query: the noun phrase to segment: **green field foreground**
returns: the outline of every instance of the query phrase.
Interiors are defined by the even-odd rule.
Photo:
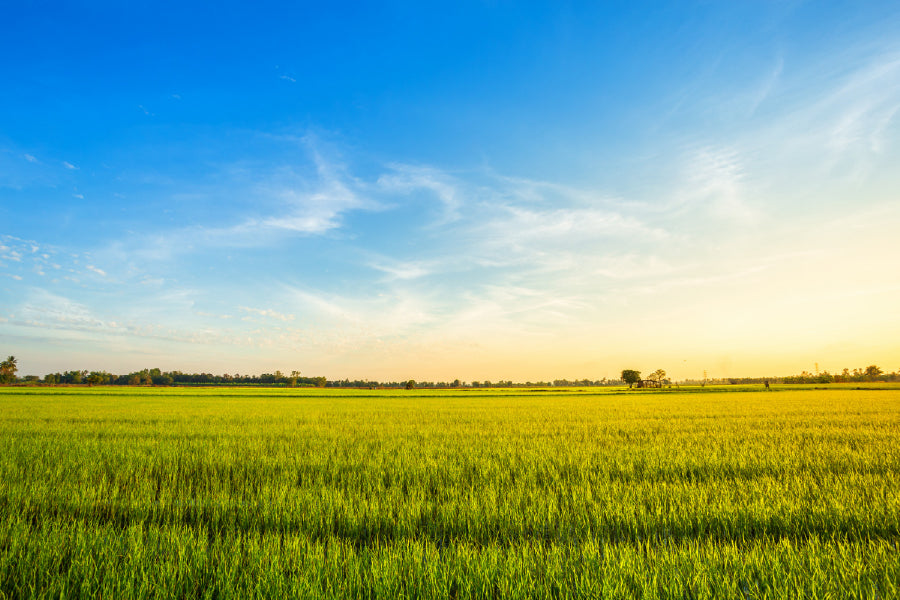
[[[764,392],[761,388],[636,391],[600,389],[566,390],[368,391],[266,389],[0,388],[0,597],[209,598],[287,597],[444,598],[900,598],[900,386],[878,389],[779,390]]]

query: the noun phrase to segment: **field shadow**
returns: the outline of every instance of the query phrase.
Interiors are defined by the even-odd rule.
[[[358,548],[371,548],[403,541],[430,542],[438,547],[461,544],[476,546],[575,545],[588,541],[607,544],[633,543],[655,546],[699,542],[747,544],[760,540],[770,542],[783,540],[800,541],[816,538],[837,541],[863,541],[882,540],[894,543],[900,542],[900,531],[896,523],[862,522],[849,516],[835,515],[828,521],[820,518],[774,515],[768,519],[743,514],[730,519],[721,515],[705,514],[701,517],[671,521],[662,526],[606,515],[589,527],[578,527],[564,521],[544,526],[513,525],[506,519],[487,514],[476,523],[462,518],[437,518],[433,512],[423,512],[415,518],[400,523],[385,516],[364,519],[357,516],[333,515],[329,518],[318,519],[265,512],[265,507],[250,509],[238,506],[216,507],[197,504],[170,509],[159,505],[137,508],[109,503],[81,506],[70,503],[46,504],[33,502],[19,503],[0,495],[0,513],[23,520],[34,530],[79,522],[89,526],[110,527],[123,530],[135,526],[183,529],[189,528],[212,539],[257,535],[301,536],[313,542],[341,541]]]

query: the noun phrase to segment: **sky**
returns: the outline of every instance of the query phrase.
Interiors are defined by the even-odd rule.
[[[888,372],[900,369],[900,6],[888,2],[423,2],[341,3],[49,2],[14,0],[4,5],[0,30],[0,354],[17,356],[20,375],[78,369],[129,372],[145,368],[239,374],[300,370],[304,375],[385,380],[532,380],[617,377],[622,369],[665,370],[675,379],[775,375],[878,365]]]

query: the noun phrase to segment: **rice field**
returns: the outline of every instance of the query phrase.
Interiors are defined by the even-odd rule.
[[[132,388],[0,388],[0,598],[106,597],[113,598],[900,598],[900,386],[880,389],[789,389],[764,392],[760,388],[630,391],[619,389],[412,391]]]

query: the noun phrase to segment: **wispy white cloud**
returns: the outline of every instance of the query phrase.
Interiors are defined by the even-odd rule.
[[[389,279],[404,280],[409,280],[416,279],[427,276],[434,272],[433,265],[423,261],[387,261],[382,260],[369,263],[371,268],[387,274]]]
[[[318,146],[317,138],[306,136],[300,140],[310,154],[315,165],[317,177],[313,182],[299,179],[291,169],[282,170],[267,182],[260,186],[260,191],[280,200],[286,210],[284,214],[261,219],[250,220],[244,225],[251,228],[259,226],[310,234],[323,233],[341,226],[343,215],[351,210],[379,210],[380,205],[364,195],[364,186],[356,179],[349,175],[344,165],[326,158]]]
[[[817,180],[828,181],[831,186],[844,180],[859,183],[872,174],[878,161],[894,143],[895,118],[900,107],[900,51],[897,47],[873,50],[864,44],[863,48],[850,48],[835,56],[830,55],[822,64],[807,66],[806,71],[789,77],[781,76],[779,86],[782,91],[779,110],[765,122],[755,122],[739,141],[748,152],[760,154],[766,162],[778,168],[768,167],[774,176],[789,170],[817,173]]]
[[[339,228],[342,223],[342,216],[349,210],[362,207],[363,203],[354,193],[339,184],[331,184],[324,189],[309,193],[300,192],[290,189],[275,191],[275,195],[281,199],[288,208],[284,214],[265,218],[259,220],[251,219],[236,228],[236,232],[243,230],[256,230],[262,228],[280,229],[303,234],[320,234]]]
[[[71,163],[67,161],[62,161],[62,166],[69,170],[76,170],[79,168],[78,167]]]
[[[596,276],[614,280],[622,280],[656,278],[666,276],[678,270],[676,266],[659,256],[633,252],[625,254],[610,254],[599,257],[588,266],[592,269],[592,274]]]
[[[784,57],[779,55],[770,71],[766,73],[763,79],[758,86],[750,95],[750,102],[749,115],[753,116],[774,90],[782,74],[784,67]]]
[[[515,205],[560,206],[582,207],[612,211],[641,210],[646,209],[646,203],[637,200],[615,196],[593,188],[583,188],[554,181],[548,181],[501,174],[491,171],[489,173],[491,180],[496,182],[493,193],[487,196],[489,202],[510,203]]]
[[[327,157],[314,136],[299,138],[285,136],[278,141],[288,142],[303,149],[315,168],[313,175],[298,165],[286,164],[273,166],[223,168],[222,177],[228,182],[225,187],[195,192],[202,198],[212,195],[238,193],[257,200],[251,213],[232,217],[233,223],[217,226],[195,224],[138,235],[131,234],[127,238],[113,241],[100,252],[112,262],[116,261],[130,265],[126,269],[137,272],[141,271],[137,261],[168,261],[177,256],[204,251],[209,248],[245,248],[277,245],[296,235],[316,236],[342,229],[347,214],[356,211],[380,211],[386,208],[367,194],[367,185],[351,175],[341,162]]]
[[[240,306],[239,309],[244,312],[285,322],[294,320],[295,316],[292,314],[286,314],[275,311],[271,309],[263,309]]]
[[[624,238],[639,236],[645,239],[660,240],[670,236],[665,229],[650,226],[636,217],[624,215],[604,209],[582,208],[564,208],[544,210],[538,210],[517,206],[505,206],[502,211],[505,215],[485,225],[484,233],[505,244],[516,245],[530,245],[542,242],[554,242],[564,243],[568,246],[582,240],[595,240],[599,238]]]
[[[26,153],[24,156],[25,160],[31,163],[39,163],[38,159],[34,156],[30,154]]]
[[[883,134],[900,106],[900,57],[891,57],[855,74],[840,88],[824,99],[818,108],[823,111],[833,111],[828,142],[829,148],[839,153],[851,150],[880,150],[884,145]]]
[[[381,289],[378,293],[368,296],[352,296],[287,286],[285,290],[286,297],[291,298],[306,314],[307,318],[334,324],[340,326],[349,326],[356,330],[363,336],[393,336],[406,333],[412,328],[425,323],[435,322],[439,317],[431,302],[421,295],[406,289],[398,288]]]
[[[64,296],[39,288],[32,288],[24,304],[16,313],[27,322],[52,324],[58,326],[65,325],[88,326],[95,327],[103,325],[103,320],[95,316],[88,306],[74,301]]]
[[[192,332],[179,331],[163,324],[143,323],[132,321],[122,321],[101,317],[88,305],[74,300],[66,296],[40,288],[31,288],[23,302],[8,321],[8,326],[39,329],[46,335],[58,339],[90,341],[101,341],[112,336],[119,338],[164,340],[190,343],[191,338],[196,336]]]
[[[378,178],[377,184],[382,191],[393,194],[399,193],[408,194],[414,191],[425,190],[433,193],[442,206],[442,213],[440,218],[430,225],[442,225],[458,220],[460,216],[460,210],[464,202],[458,184],[447,174],[435,168],[398,164],[391,164],[391,173],[386,173]]]
[[[688,156],[685,169],[685,184],[675,197],[676,202],[681,204],[680,210],[702,208],[708,210],[710,215],[722,219],[729,219],[744,223],[752,222],[758,217],[758,213],[747,200],[745,189],[746,171],[738,151],[734,148],[722,147],[705,147],[697,150]]]
[[[221,314],[206,312],[208,311],[196,310],[195,314],[206,317],[212,317],[218,319],[225,320],[229,320],[234,319],[234,315],[228,314]]]

